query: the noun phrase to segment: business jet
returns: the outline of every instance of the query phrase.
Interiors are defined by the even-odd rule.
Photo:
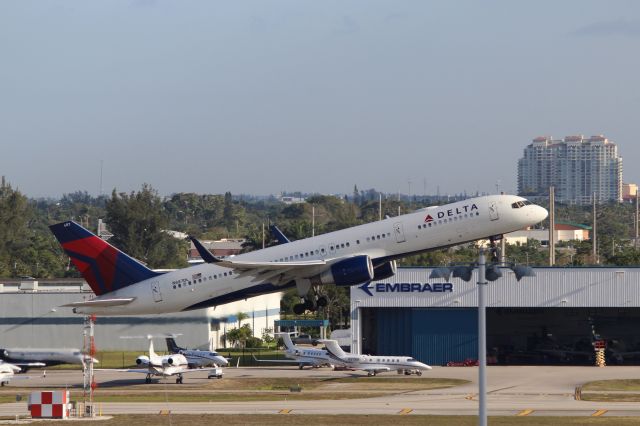
[[[213,367],[228,366],[228,360],[216,352],[192,349],[188,349],[180,347],[177,345],[173,337],[167,337],[165,338],[167,345],[168,351],[173,354],[181,354],[186,358],[189,368],[198,368]]]
[[[20,372],[21,368],[13,364],[8,363],[0,361],[0,386],[4,386],[9,383],[14,376],[14,374]]]
[[[145,384],[151,383],[153,377],[165,377],[176,376],[176,384],[183,384],[183,374],[188,373],[196,372],[201,370],[189,368],[187,359],[183,354],[158,355],[154,350],[152,336],[148,336],[149,344],[148,355],[141,355],[136,358],[136,364],[144,368],[120,370],[125,372],[146,374]]]
[[[33,348],[6,348],[0,350],[0,359],[4,361],[21,367],[23,373],[30,369],[63,364],[82,364],[90,359],[88,355],[84,354],[78,349],[55,349]],[[95,358],[94,362],[99,362]]]
[[[366,371],[370,377],[382,372],[397,371],[407,374],[415,373],[416,375],[421,376],[423,370],[431,370],[431,367],[413,358],[404,356],[390,356],[384,355],[380,356],[364,355],[348,353],[342,350],[336,340],[328,340],[318,340],[325,345],[325,349],[329,357],[337,363],[341,363],[350,369]]]
[[[278,363],[276,364],[290,363],[297,364],[300,370],[306,366],[310,366],[316,368],[324,366],[334,367],[326,350],[308,347],[296,346],[292,341],[289,333],[275,333],[275,335],[282,338],[286,348],[284,354],[287,359],[259,359],[253,356],[255,361],[263,363]]]
[[[283,244],[244,254],[222,258],[208,254],[203,264],[163,273],[154,271],[107,243],[73,221],[62,222],[49,227],[96,295],[94,299],[68,304],[77,314],[117,315],[158,314],[211,307],[267,293],[278,292],[295,286],[302,303],[295,305],[294,311],[299,314],[326,304],[326,298],[317,296],[321,285],[352,286],[393,276],[396,272],[396,260],[410,255],[481,239],[497,239],[503,234],[533,225],[547,218],[547,211],[519,196],[507,195],[494,195],[474,198],[446,205],[430,207],[407,214]]]

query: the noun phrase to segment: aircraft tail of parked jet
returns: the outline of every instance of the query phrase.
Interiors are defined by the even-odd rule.
[[[160,274],[148,268],[143,264],[114,247],[76,223],[68,221],[50,226],[52,232],[60,243],[62,247],[97,296],[114,291],[153,277]]]

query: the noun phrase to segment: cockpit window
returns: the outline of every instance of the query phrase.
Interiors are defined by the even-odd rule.
[[[407,361],[409,362],[416,361],[414,358],[408,358]]]
[[[512,203],[511,207],[514,209],[520,208],[526,206],[526,205],[530,205],[532,204],[530,201],[526,200],[521,200],[523,201],[519,201]]]

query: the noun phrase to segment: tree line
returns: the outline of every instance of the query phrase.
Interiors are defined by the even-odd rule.
[[[95,197],[83,191],[66,194],[59,199],[30,199],[2,179],[0,186],[0,277],[11,278],[25,277],[50,278],[78,276],[49,230],[48,225],[67,220],[74,220],[96,233],[99,218],[103,219],[113,236],[109,242],[153,268],[177,268],[186,266],[188,243],[175,238],[165,231],[171,230],[183,232],[202,239],[245,238],[244,251],[277,244],[268,232],[263,233],[270,223],[277,224],[290,240],[295,240],[378,220],[380,214],[392,216],[448,201],[442,198],[381,196],[374,190],[359,191],[356,186],[351,196],[310,195],[305,202],[285,205],[274,197],[260,199],[233,195],[229,192],[222,194],[179,193],[163,198],[151,185],[145,184],[138,191],[120,192],[114,189],[111,194]],[[599,264],[608,265],[640,265],[640,253],[631,242],[634,232],[634,205],[614,203],[597,206]],[[457,262],[473,261],[478,253],[474,243],[429,252],[403,259],[400,264],[404,266],[434,266]],[[595,262],[591,255],[591,241],[573,241],[559,245],[556,256],[558,264],[589,265]],[[507,255],[511,260],[532,265],[548,265],[548,251],[534,240],[522,245],[507,245]],[[329,286],[325,290],[330,302],[324,314],[338,325],[348,323],[348,289]],[[590,206],[566,206],[556,204],[556,219],[589,225],[592,221]],[[283,310],[288,313],[297,298],[292,292],[283,299]],[[548,220],[538,226],[548,228]]]

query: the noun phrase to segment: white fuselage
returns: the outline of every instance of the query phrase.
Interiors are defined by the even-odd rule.
[[[0,384],[3,386],[11,380],[14,376],[14,374],[20,372],[21,368],[15,365],[8,363],[4,362],[0,362]]]
[[[228,360],[216,352],[212,352],[199,350],[182,349],[178,352],[185,357],[189,366],[192,368],[217,367],[228,365]]]
[[[336,353],[323,349],[307,348],[300,346],[294,346],[289,348],[285,352],[285,356],[301,363],[317,366],[326,365],[343,367],[355,370],[361,370],[375,372],[402,370],[427,370],[432,368],[427,365],[420,362],[413,358],[405,356],[378,356],[362,355],[347,353],[340,351]]]
[[[514,209],[513,204],[525,199],[517,196],[505,195],[495,195],[470,199],[446,205],[426,208],[415,212],[280,245],[233,257],[234,260],[261,262],[298,262],[344,258],[359,255],[367,255],[373,260],[393,260],[424,251],[450,246],[515,231],[542,221],[548,215],[545,209],[531,203]],[[263,282],[250,275],[241,275],[230,268],[222,267],[212,263],[193,266],[167,273],[100,296],[96,299],[135,298],[132,302],[121,306],[97,307],[81,307],[74,309],[77,313],[118,315],[167,313],[219,305],[266,293],[281,291],[292,283],[278,285],[268,282]],[[309,267],[309,277],[327,270],[327,264]]]
[[[2,349],[1,357],[7,361],[16,363],[39,362],[49,365],[64,364],[82,364],[84,359],[86,359],[86,355],[83,355],[79,349],[57,349],[11,348],[9,349]]]

